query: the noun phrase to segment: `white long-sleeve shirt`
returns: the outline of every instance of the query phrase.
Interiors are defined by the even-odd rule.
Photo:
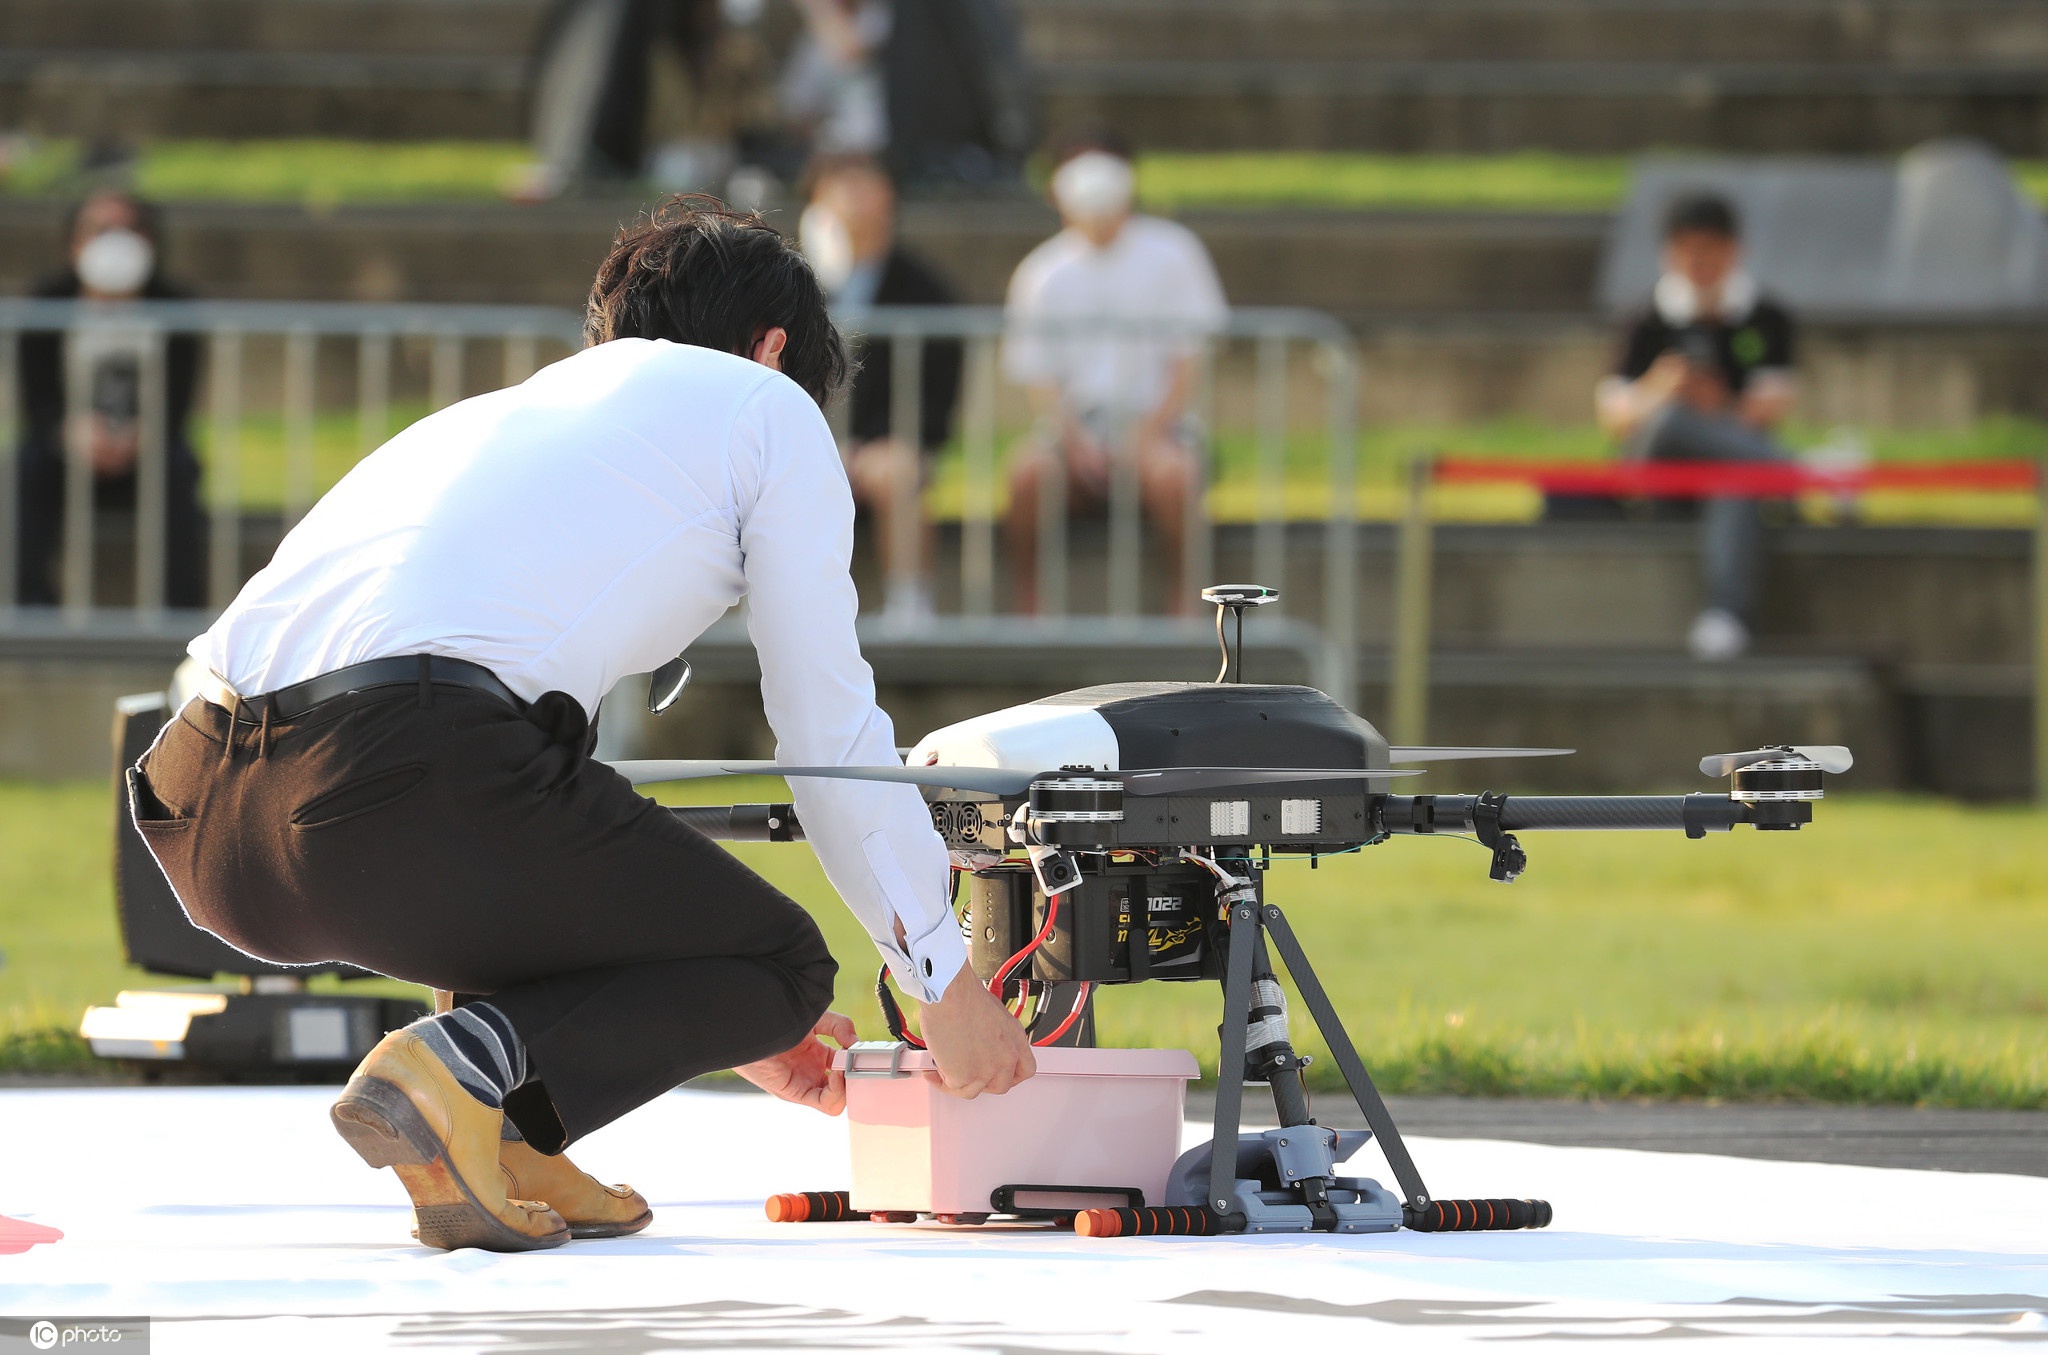
[[[793,765],[898,764],[891,719],[875,705],[873,676],[855,640],[856,593],[849,574],[854,506],[835,442],[817,405],[789,378],[735,355],[661,341],[622,339],[582,351],[508,389],[466,400],[417,422],[360,463],[314,507],[190,652],[244,695],[262,694],[360,661],[426,652],[485,665],[525,700],[561,690],[591,712],[620,677],[659,667],[745,596],[778,760]],[[965,963],[964,945],[947,901],[947,855],[913,786],[797,778],[791,786],[808,837],[834,887],[867,929],[907,992],[934,1001]]]
[[[1108,248],[1098,248],[1077,230],[1068,228],[1034,248],[1015,269],[1006,298],[1003,366],[1009,379],[1025,385],[1053,384],[1075,411],[1141,415],[1154,410],[1166,392],[1173,362],[1198,350],[1203,339],[1224,327],[1228,306],[1207,251],[1196,235],[1175,221],[1139,215],[1126,221]]]

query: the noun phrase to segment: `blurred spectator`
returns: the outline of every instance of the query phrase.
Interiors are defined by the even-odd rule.
[[[889,123],[888,160],[899,182],[914,190],[1014,184],[1036,139],[1035,104],[1012,0],[893,0],[889,40],[882,53]]]
[[[949,440],[961,382],[962,350],[957,339],[922,342],[915,446],[901,439],[895,426],[893,344],[886,338],[857,346],[859,365],[849,397],[847,467],[857,502],[874,516],[885,577],[885,614],[895,620],[919,620],[933,611],[928,573],[930,525],[923,519],[921,494],[932,455]],[[836,314],[856,316],[870,307],[953,305],[956,294],[931,266],[895,242],[896,198],[890,179],[875,160],[864,156],[844,155],[819,159],[809,173],[809,203],[800,220],[800,238]],[[913,510],[907,519],[897,511],[900,504]]]
[[[556,0],[536,63],[533,136],[536,162],[513,195],[531,200],[552,197],[574,184],[653,174],[669,189],[722,191],[736,198],[757,197],[775,181],[792,182],[813,154],[861,153],[884,159],[899,180],[920,186],[981,185],[1014,181],[1034,136],[1021,44],[1008,0],[803,0],[772,8],[763,0]],[[667,138],[649,136],[657,56],[665,47],[677,53],[691,94],[687,129],[666,127]]]
[[[1174,611],[1193,610],[1192,581],[1178,577],[1189,498],[1203,490],[1205,435],[1187,411],[1205,338],[1220,329],[1228,313],[1224,295],[1206,250],[1196,235],[1173,221],[1133,214],[1134,174],[1129,148],[1113,134],[1096,133],[1067,140],[1057,152],[1050,191],[1065,228],[1025,257],[1009,284],[1003,363],[1009,378],[1028,387],[1039,426],[1012,458],[1007,536],[1021,611],[1035,612],[1037,524],[1062,478],[1069,509],[1099,510],[1110,495],[1114,457],[1131,456],[1144,510],[1175,565]]]
[[[64,530],[66,433],[85,440],[96,507],[133,509],[137,501],[137,464],[143,440],[139,420],[145,362],[152,335],[111,322],[70,332],[31,332],[22,336],[18,395],[26,429],[19,453],[18,582],[20,601],[35,606],[58,602],[56,562]],[[158,260],[159,226],[152,206],[122,191],[95,193],[74,211],[68,222],[70,267],[35,287],[35,297],[108,301],[181,298],[186,294],[163,279]],[[200,372],[200,344],[195,335],[173,334],[164,345],[164,448],[166,459],[166,604],[175,607],[201,607],[205,602],[199,468],[187,430]],[[90,392],[90,409],[68,420],[67,392],[78,387]]]
[[[1793,404],[1794,328],[1788,312],[1760,293],[1755,279],[1743,269],[1738,219],[1732,204],[1717,195],[1682,196],[1670,207],[1665,221],[1664,268],[1647,309],[1631,323],[1624,337],[1615,375],[1602,380],[1595,397],[1600,422],[1633,459],[1758,464],[1785,461],[1789,455],[1771,434]],[[1762,526],[1755,498],[1709,498],[1701,504],[1706,605],[1690,629],[1689,648],[1700,659],[1729,659],[1746,651],[1761,567]]]
[[[859,152],[884,158],[898,180],[914,187],[979,186],[1014,180],[1033,138],[1031,107],[1017,27],[1008,0],[796,0],[806,24],[785,65],[780,94],[786,127],[807,153]]]
[[[796,0],[806,25],[784,68],[780,91],[783,114],[811,151],[821,154],[882,155],[889,143],[889,121],[881,52],[891,30],[893,14],[889,0]]]
[[[693,85],[707,84],[722,29],[721,0],[557,0],[543,28],[535,78],[533,142],[537,162],[516,195],[528,198],[551,198],[575,182],[639,178],[646,167],[649,149],[648,118],[655,55],[665,47],[675,51]],[[713,186],[705,183],[677,185],[691,189]],[[723,163],[707,166],[713,172],[723,172]]]

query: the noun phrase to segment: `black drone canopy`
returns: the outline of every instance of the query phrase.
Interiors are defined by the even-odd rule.
[[[1031,705],[1093,708],[1115,734],[1122,766],[1134,768],[1205,767],[1359,769],[1388,766],[1389,745],[1373,726],[1320,691],[1307,686],[1158,682],[1132,682],[1094,686],[1042,698]]]

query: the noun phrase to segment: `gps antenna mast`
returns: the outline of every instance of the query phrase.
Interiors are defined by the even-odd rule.
[[[1215,682],[1220,683],[1228,681],[1242,682],[1243,617],[1245,609],[1276,601],[1280,595],[1277,589],[1261,585],[1247,584],[1217,584],[1203,589],[1199,596],[1217,607],[1216,628],[1222,664]],[[1225,638],[1224,623],[1226,610],[1232,615],[1235,628],[1235,671],[1233,676],[1233,647]]]

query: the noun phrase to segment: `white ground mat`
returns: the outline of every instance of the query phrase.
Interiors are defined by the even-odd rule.
[[[2048,1179],[1891,1170],[1483,1141],[1412,1140],[1415,1158],[1434,1192],[1447,1197],[1536,1196],[1553,1201],[1557,1222],[1546,1232],[1346,1237],[1092,1240],[1023,1228],[767,1223],[760,1202],[773,1191],[843,1187],[847,1173],[843,1124],[757,1095],[675,1092],[589,1139],[574,1155],[604,1180],[631,1180],[655,1203],[656,1221],[644,1235],[517,1256],[429,1251],[410,1242],[407,1204],[391,1173],[367,1170],[328,1128],[329,1089],[109,1089],[0,1091],[0,1213],[62,1228],[65,1240],[0,1259],[0,1314],[16,1317],[151,1315],[156,1351],[481,1350],[485,1352],[711,1350],[1240,1353],[1433,1349],[1471,1343],[1619,1348],[1686,1338],[1739,1337],[1766,1348],[1848,1349],[2048,1343]],[[1386,1179],[1374,1148],[1355,1162]]]

